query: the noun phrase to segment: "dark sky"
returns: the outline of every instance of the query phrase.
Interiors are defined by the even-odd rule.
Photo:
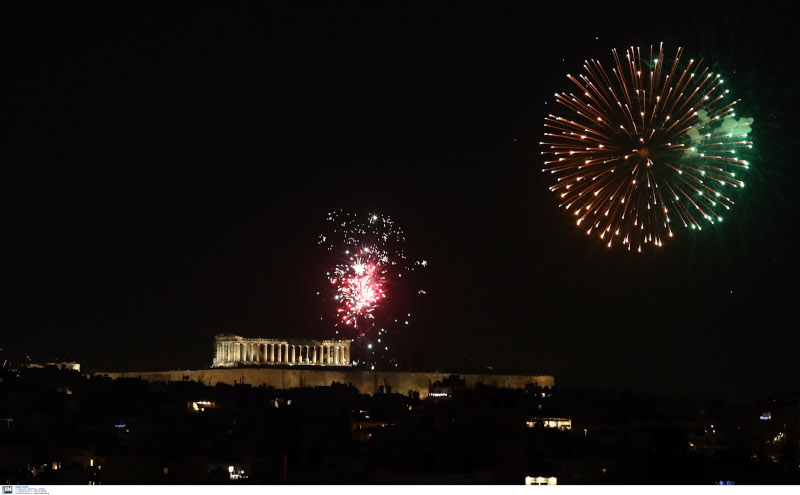
[[[427,7],[402,3],[316,7],[299,3],[210,9],[193,6],[59,7],[5,6],[2,14],[4,91],[3,176],[3,345],[12,355],[29,354],[35,359],[74,358],[90,369],[198,368],[210,365],[213,334],[226,329],[247,336],[330,337],[331,329],[319,327],[318,291],[326,262],[315,243],[327,212],[336,208],[388,214],[405,227],[411,251],[430,262],[423,284],[429,294],[396,349],[404,357],[422,353],[431,367],[453,370],[468,363],[490,364],[500,371],[553,373],[559,382],[577,386],[639,389],[714,397],[752,396],[800,388],[796,315],[797,295],[797,43],[787,29],[788,3],[767,8],[717,3],[706,8],[673,6],[565,8],[556,11],[489,4],[467,11],[460,2]],[[639,256],[606,248],[574,229],[547,189],[553,177],[541,173],[540,141],[544,116],[554,108],[552,93],[569,88],[564,74],[578,71],[584,58],[610,59],[610,48],[662,42],[671,49],[678,45],[724,72],[745,113],[755,118],[756,151],[746,193],[724,225],[692,235],[684,232],[658,252]]]

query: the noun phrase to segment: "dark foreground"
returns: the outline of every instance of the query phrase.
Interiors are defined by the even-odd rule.
[[[194,382],[150,383],[135,379],[86,378],[79,373],[54,369],[4,369],[0,373],[0,476],[4,484],[225,483],[279,484],[348,483],[469,483],[524,484],[526,477],[556,478],[558,484],[627,484],[800,483],[799,404],[797,397],[776,398],[751,407],[734,407],[719,403],[701,403],[650,395],[533,388],[514,390],[480,386],[472,390],[463,389],[457,376],[432,388],[435,396],[424,400],[397,394],[362,395],[348,385],[286,390],[244,385],[208,387]]]

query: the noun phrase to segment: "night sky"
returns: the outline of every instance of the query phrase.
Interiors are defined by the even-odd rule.
[[[797,44],[788,28],[788,3],[766,8],[720,2],[707,7],[563,8],[560,12],[489,4],[468,11],[458,2],[431,8],[403,3],[317,7],[307,5],[216,8],[145,7],[5,6],[2,14],[4,91],[3,180],[2,346],[11,357],[30,355],[34,360],[75,359],[94,371],[209,367],[213,335],[226,329],[244,336],[332,338],[332,329],[319,326],[321,306],[316,297],[328,262],[315,242],[329,210],[341,209],[389,215],[405,228],[409,251],[429,262],[422,286],[428,293],[395,347],[399,356],[443,371],[490,365],[497,371],[552,374],[570,386],[644,390],[707,397],[748,398],[800,388],[797,328]],[[542,173],[541,136],[544,115],[555,110],[553,92],[570,89],[564,74],[578,72],[585,58],[611,59],[610,49],[662,42],[670,52],[679,45],[724,73],[744,115],[754,117],[755,153],[745,192],[724,224],[698,232],[681,230],[663,249],[638,256],[606,247],[573,226],[548,190],[553,177]]]

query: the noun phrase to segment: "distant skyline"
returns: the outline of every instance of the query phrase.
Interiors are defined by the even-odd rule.
[[[427,260],[424,301],[415,310],[415,322],[398,342],[397,357],[447,371],[488,364],[498,371],[553,374],[559,384],[741,399],[800,389],[795,307],[797,275],[797,162],[796,153],[797,65],[790,62],[797,45],[786,25],[789,2],[757,11],[718,4],[669,9],[659,5],[549,12],[538,6],[484,10],[379,6],[272,6],[206,9],[55,6],[45,11],[23,5],[5,6],[2,21],[8,49],[5,113],[11,123],[3,141],[7,173],[3,181],[5,299],[2,303],[5,352],[41,360],[74,358],[87,369],[118,370],[210,367],[215,334],[229,331],[246,337],[331,338],[334,330],[318,323],[323,307],[316,296],[324,263],[315,243],[328,211],[341,208],[389,215],[404,227],[409,248]],[[758,146],[744,195],[721,226],[701,232],[682,232],[660,251],[639,256],[606,248],[568,224],[549,190],[553,177],[542,173],[541,138],[543,119],[554,107],[553,93],[571,89],[565,73],[579,72],[585,58],[609,59],[611,49],[662,42],[716,67],[754,120],[752,136]]]

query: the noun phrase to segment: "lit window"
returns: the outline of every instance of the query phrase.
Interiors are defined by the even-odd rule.
[[[557,477],[531,477],[529,476],[525,478],[525,485],[529,486],[534,485],[557,485]]]

